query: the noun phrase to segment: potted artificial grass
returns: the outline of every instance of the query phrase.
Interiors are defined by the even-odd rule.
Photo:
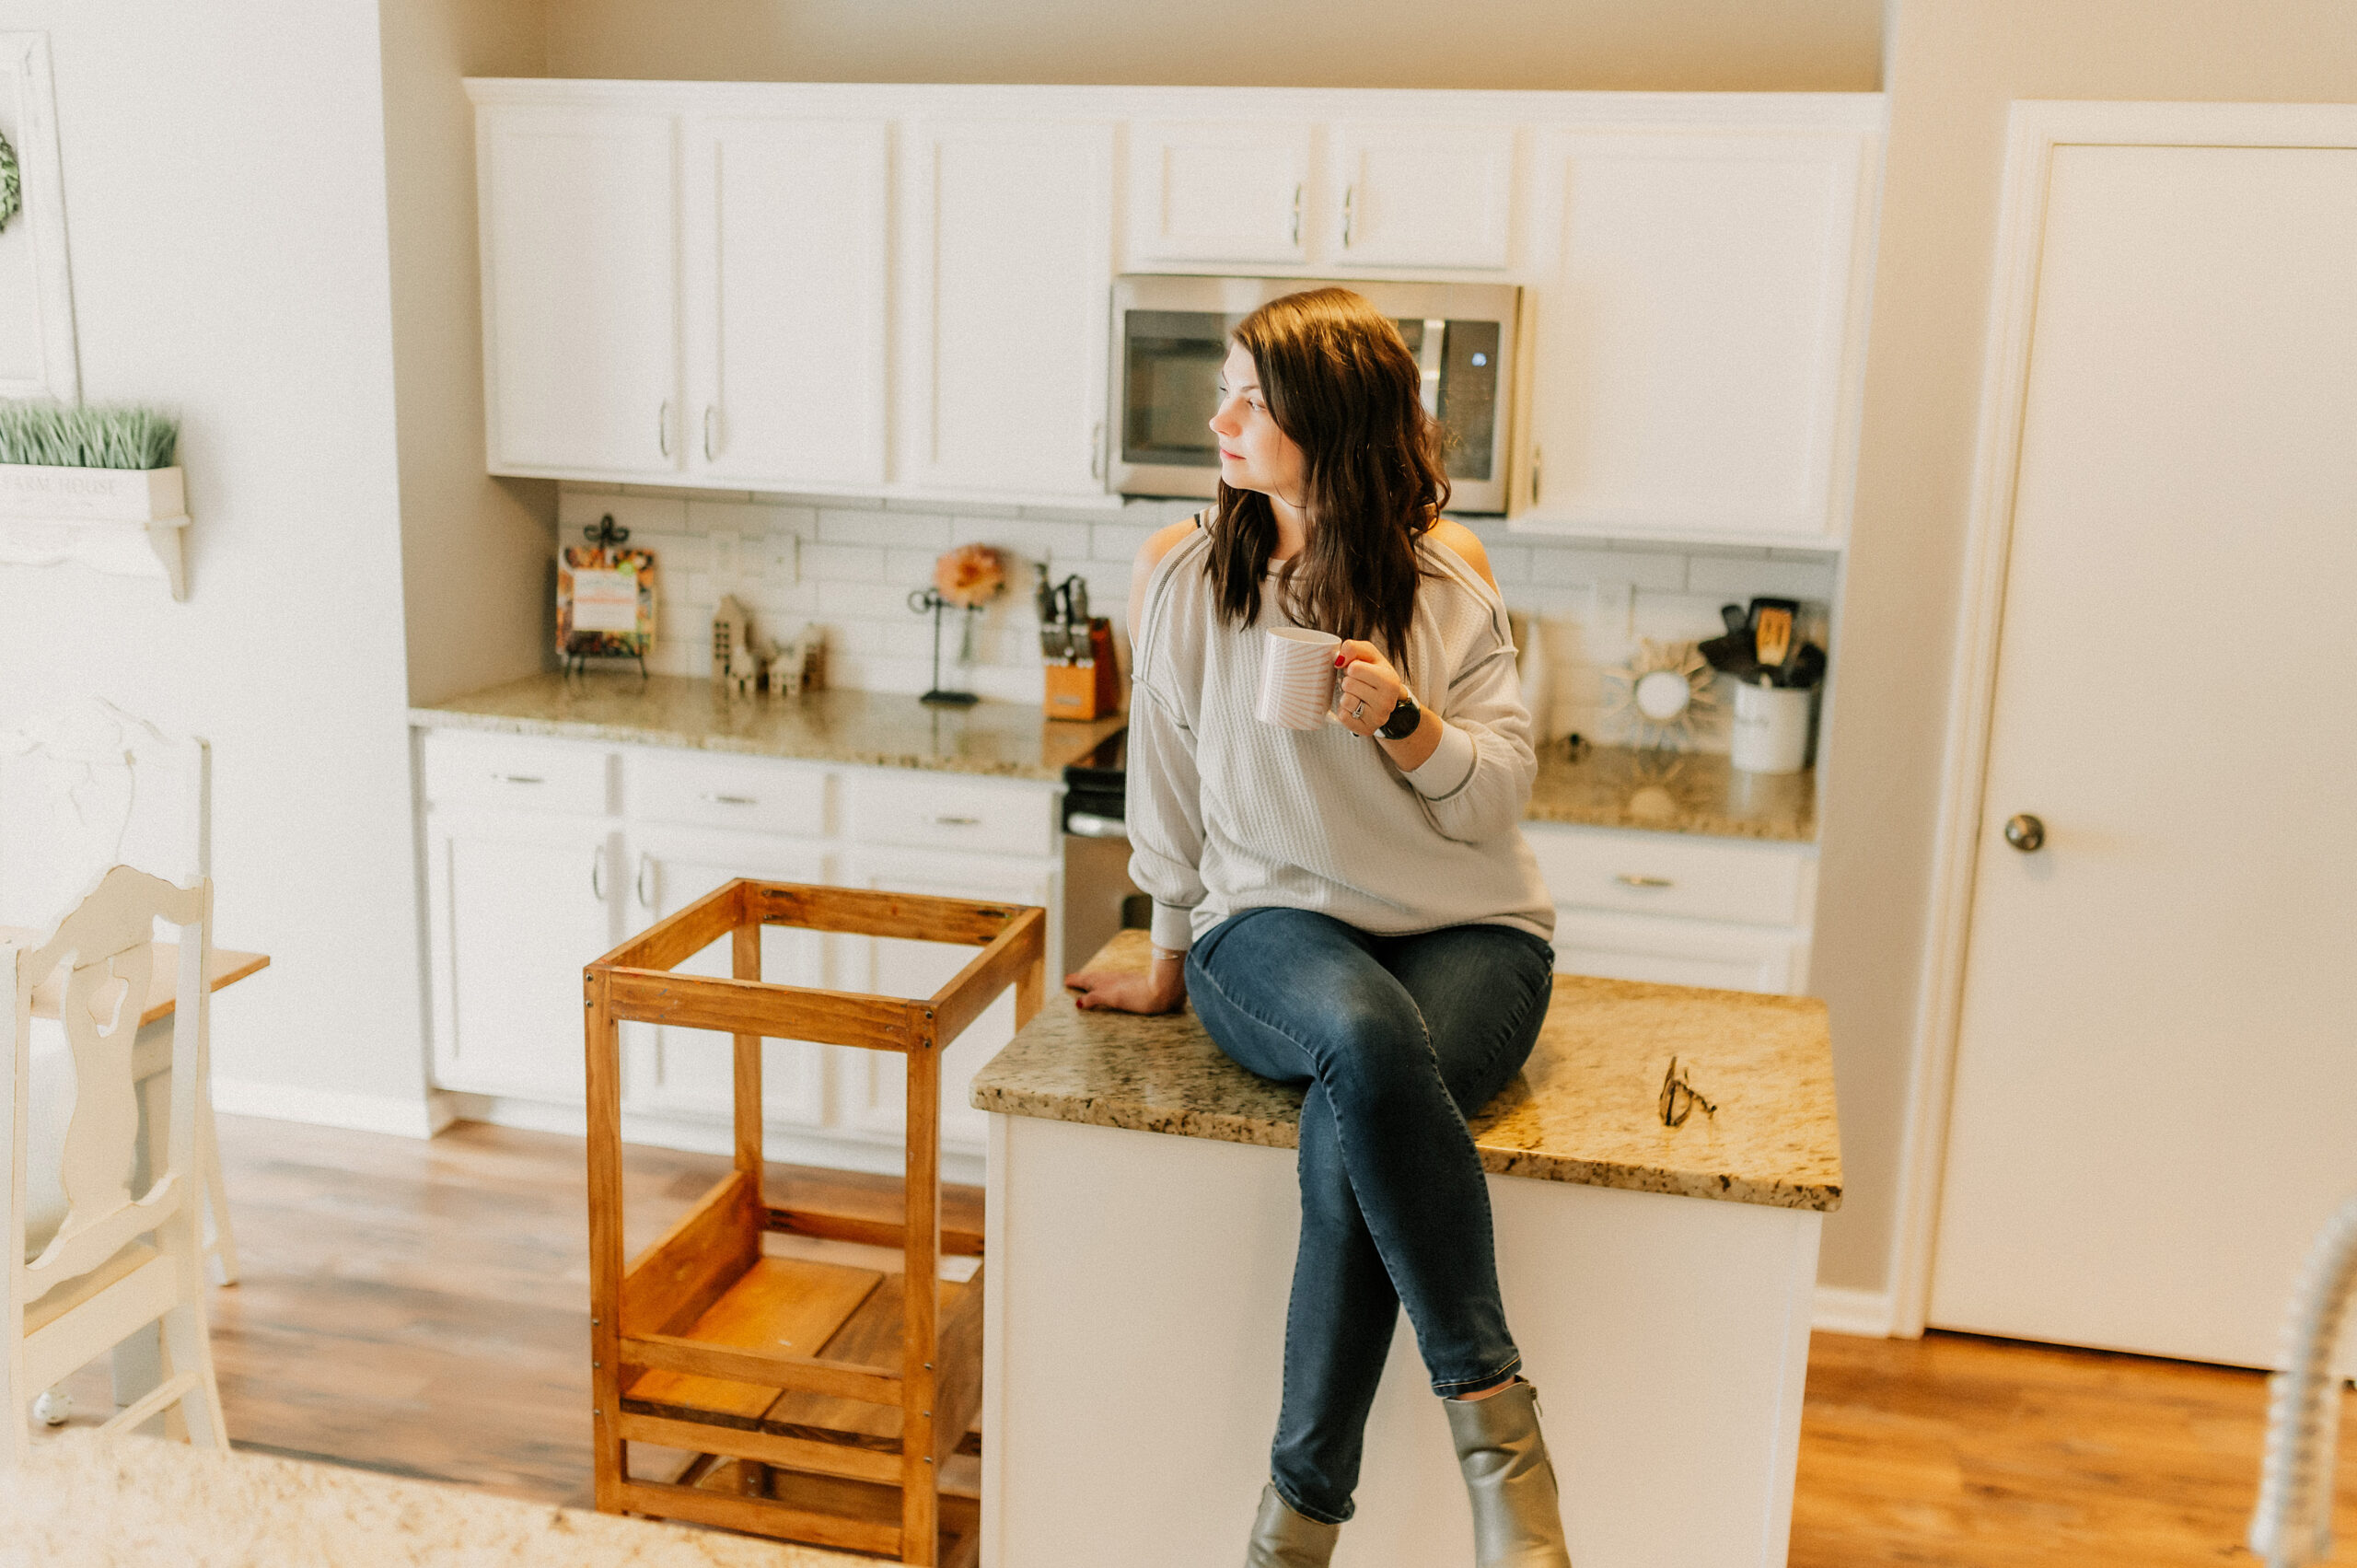
[[[166,578],[176,599],[185,596],[180,531],[188,522],[182,469],[174,465],[177,423],[157,410],[135,407],[73,407],[42,401],[0,401],[0,561],[39,565],[75,560],[104,572]]]

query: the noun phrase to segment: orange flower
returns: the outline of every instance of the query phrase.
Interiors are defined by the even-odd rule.
[[[958,608],[974,608],[994,598],[1004,587],[1005,579],[1003,559],[995,548],[971,543],[945,553],[936,562],[934,576],[935,588],[947,602]]]

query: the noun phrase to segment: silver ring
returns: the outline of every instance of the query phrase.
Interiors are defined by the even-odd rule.
[[[1353,717],[1362,721],[1366,715],[1366,706],[1363,699],[1356,699]]]

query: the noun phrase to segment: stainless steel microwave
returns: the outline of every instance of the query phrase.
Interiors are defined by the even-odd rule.
[[[1452,484],[1451,512],[1494,513],[1505,510],[1507,441],[1519,286],[1501,285],[1126,273],[1114,281],[1110,410],[1112,489],[1124,495],[1208,498],[1216,495],[1219,461],[1210,427],[1229,333],[1253,308],[1282,295],[1331,285],[1353,289],[1395,320],[1422,370],[1422,400],[1445,430],[1445,463]]]

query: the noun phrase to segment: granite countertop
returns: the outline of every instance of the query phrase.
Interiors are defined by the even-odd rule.
[[[1818,1000],[1558,975],[1547,1024],[1524,1072],[1471,1122],[1483,1166],[1494,1174],[1827,1212],[1840,1206],[1842,1178],[1826,1006]],[[988,1111],[1275,1147],[1295,1147],[1301,1093],[1248,1073],[1219,1051],[1190,1010],[1159,1017],[1079,1009],[1061,992],[973,1080],[971,1104]],[[1714,1116],[1696,1109],[1679,1129],[1663,1126],[1656,1105],[1673,1054],[1694,1088],[1716,1106]],[[1110,942],[1091,965],[1142,970],[1149,959],[1147,933],[1129,930]]]
[[[306,1568],[854,1568],[878,1560],[823,1549],[520,1501],[463,1487],[246,1451],[208,1450],[157,1438],[76,1430],[34,1440],[23,1467],[0,1478],[0,1516],[9,1521],[0,1563],[301,1565]]]
[[[1538,771],[1526,815],[1527,820],[1805,842],[1816,840],[1814,771],[1786,775],[1754,774],[1735,770],[1725,754],[1668,752],[1605,746],[1582,746],[1575,754],[1560,739],[1540,749]]]
[[[794,698],[729,697],[714,681],[603,670],[571,677],[545,673],[410,711],[412,723],[424,726],[690,749],[804,760],[1051,781],[1127,723],[1120,714],[1087,723],[1045,719],[1037,705],[985,701],[966,708],[929,707],[913,696],[831,689]]]

